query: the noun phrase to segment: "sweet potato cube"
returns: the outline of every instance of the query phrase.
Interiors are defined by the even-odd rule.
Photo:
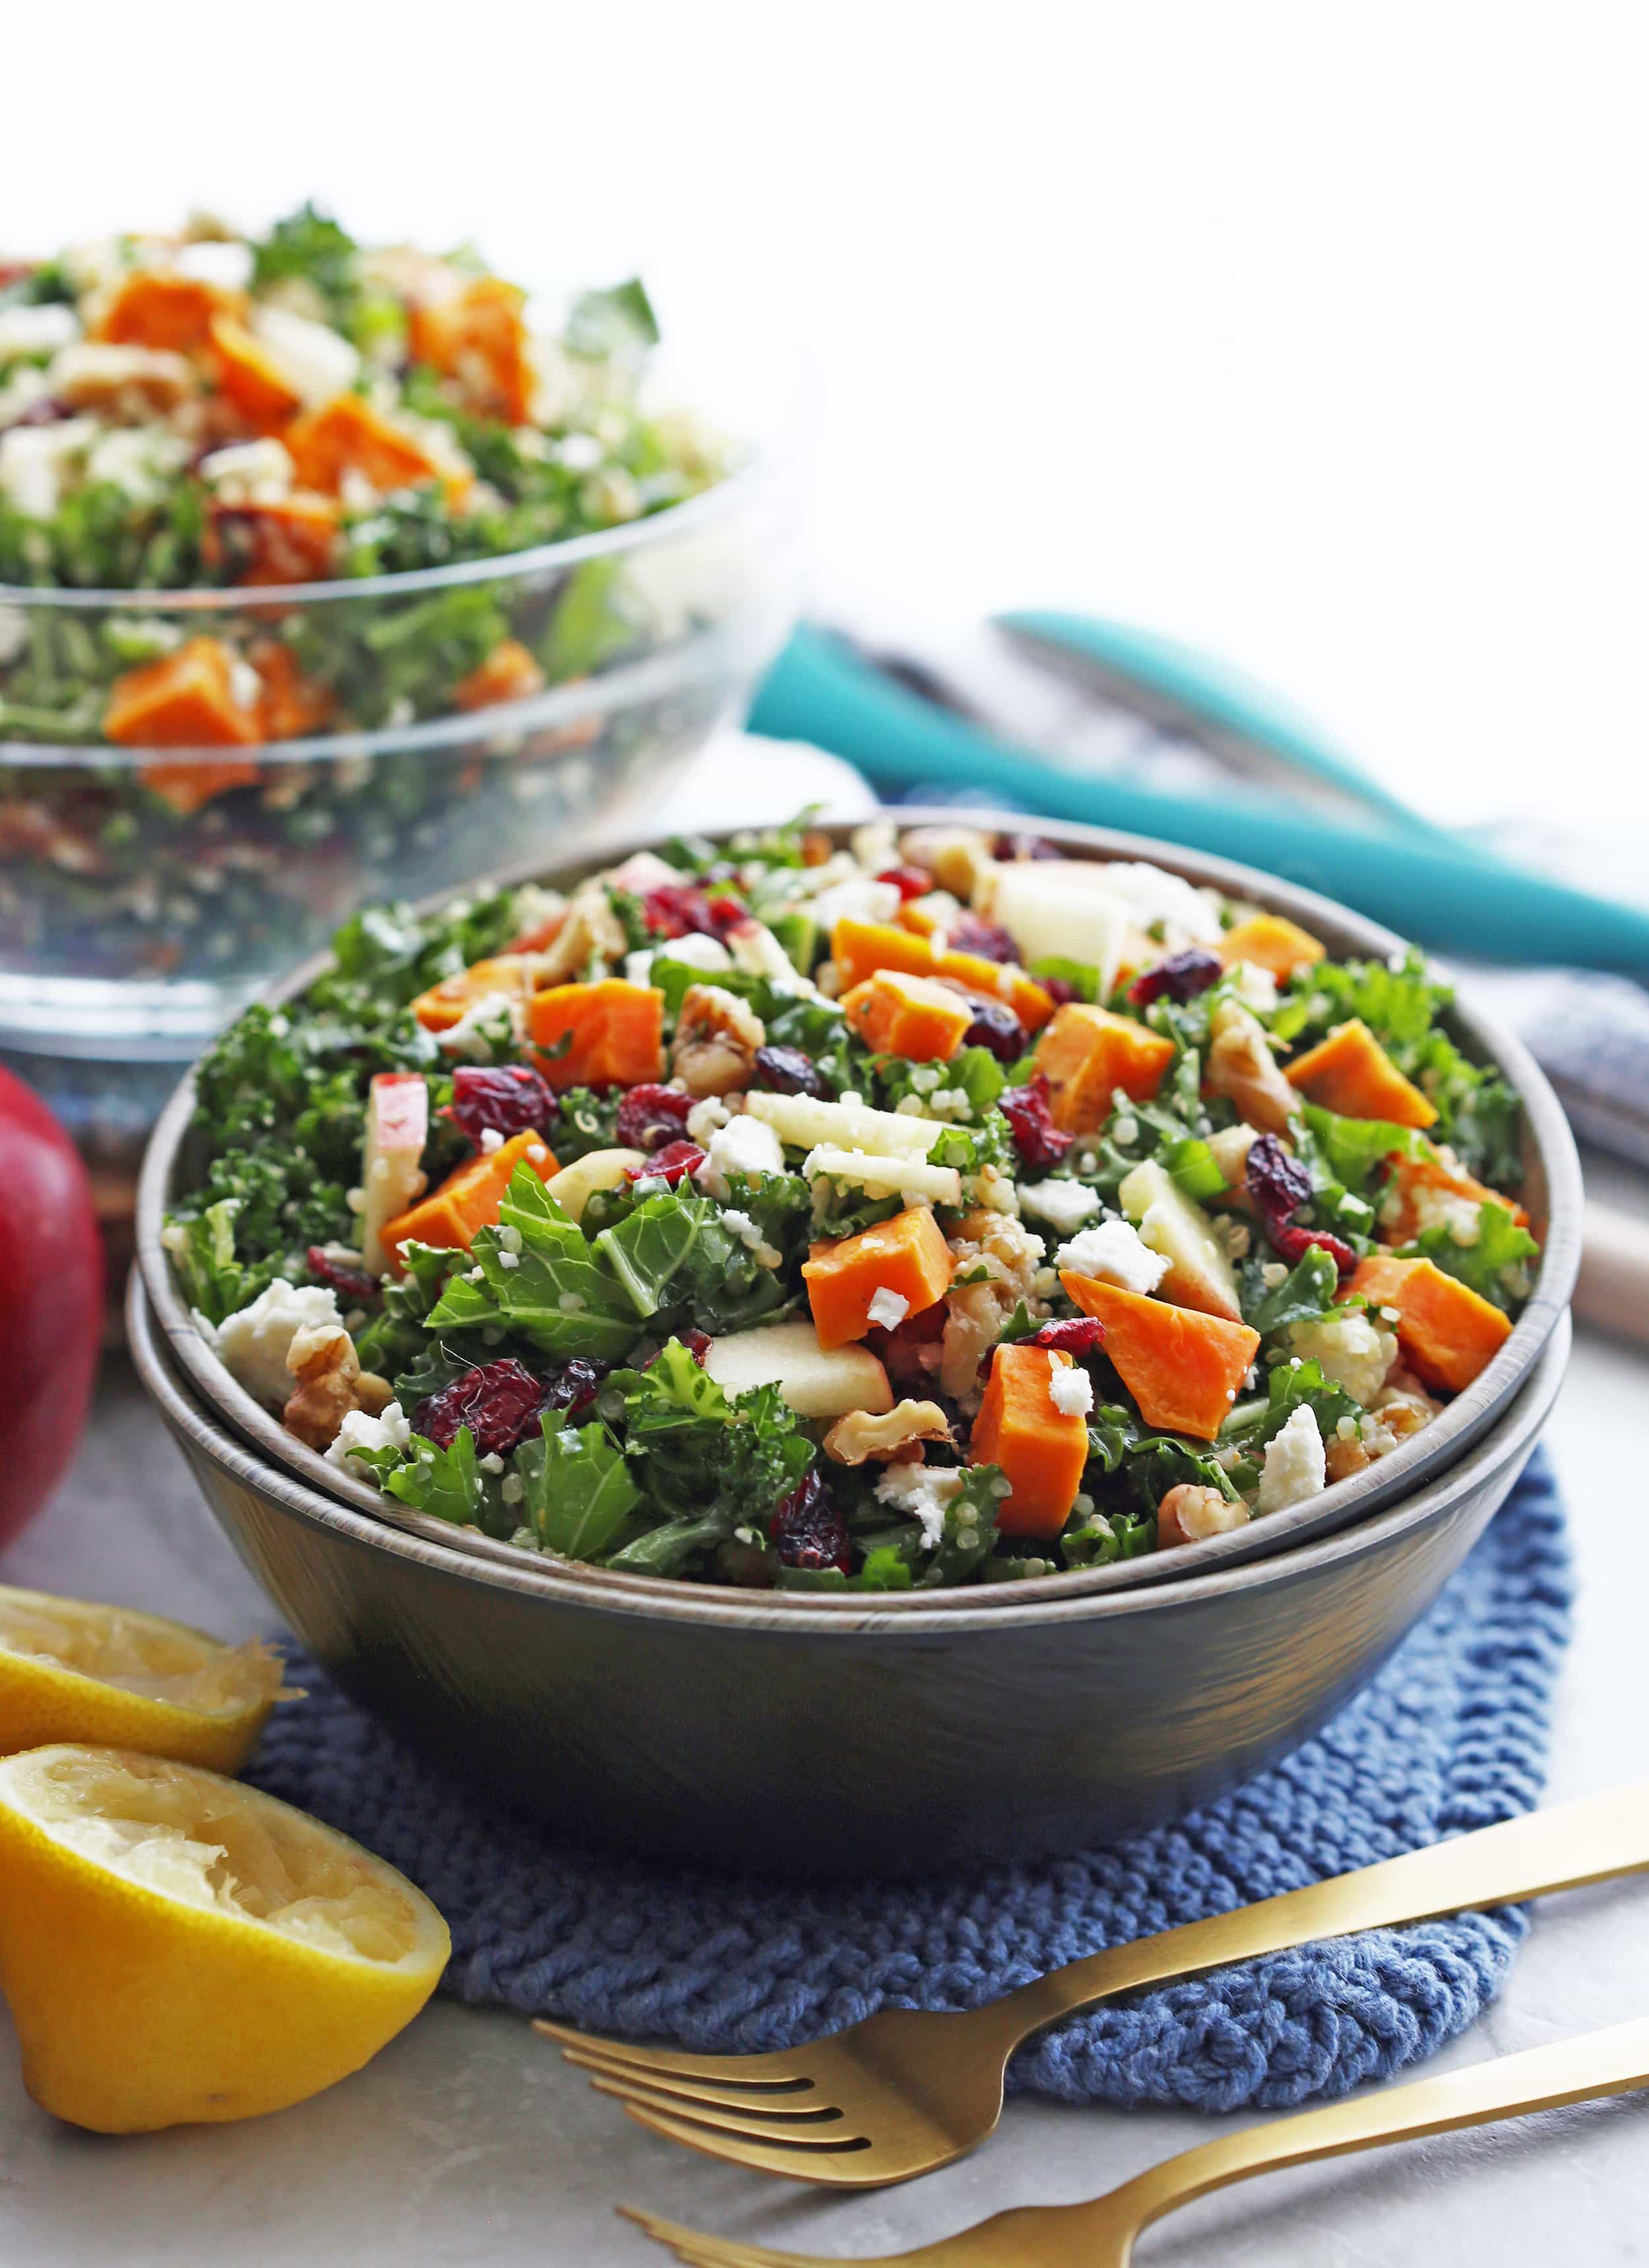
[[[1264,912],[1234,926],[1221,938],[1215,950],[1227,968],[1247,961],[1267,970],[1281,983],[1299,969],[1312,965],[1325,957],[1326,947],[1318,939],[1283,917]]]
[[[534,964],[528,955],[507,954],[481,961],[445,979],[419,996],[412,1004],[415,1017],[426,1029],[439,1032],[451,1029],[476,1001],[490,996],[502,996],[525,1003],[533,997]]]
[[[374,488],[386,491],[429,482],[438,475],[438,462],[416,438],[401,430],[362,396],[343,393],[296,421],[281,435],[303,487],[336,496],[347,470],[359,471]]]
[[[264,737],[270,741],[298,738],[322,730],[332,719],[335,704],[330,688],[318,681],[303,677],[291,647],[277,640],[261,641],[249,650],[248,659],[259,675],[261,688],[259,712]]]
[[[236,699],[229,650],[214,637],[193,637],[170,653],[114,679],[104,718],[105,737],[121,745],[172,747],[244,746],[258,742],[262,736],[256,711]]]
[[[1054,998],[1021,968],[961,952],[936,951],[931,938],[895,924],[872,924],[844,917],[833,925],[830,954],[847,990],[883,970],[935,977],[1006,1003],[1028,1031],[1039,1031],[1054,1013]]]
[[[874,1052],[904,1057],[915,1061],[948,1061],[957,1051],[973,1020],[973,1008],[957,991],[927,977],[894,971],[880,971],[853,987],[840,1002],[849,1027]]]
[[[1142,1024],[1094,1005],[1073,1001],[1061,1006],[1036,1045],[1034,1070],[1049,1078],[1050,1112],[1057,1127],[1077,1134],[1096,1130],[1110,1113],[1112,1092],[1119,1088],[1134,1101],[1153,1099],[1174,1053],[1173,1042]]]
[[[1068,1295],[1083,1312],[1105,1324],[1105,1351],[1150,1425],[1198,1439],[1213,1440],[1226,1418],[1260,1346],[1259,1334],[1245,1325],[1133,1292],[1065,1270],[1060,1279]]]
[[[1063,1351],[1018,1343],[996,1347],[985,1394],[970,1434],[969,1462],[997,1465],[1011,1485],[1011,1493],[997,1505],[997,1527],[1004,1535],[1050,1539],[1063,1529],[1078,1491],[1088,1453],[1087,1426],[1083,1413],[1062,1411],[1054,1402],[1050,1383],[1056,1369],[1071,1367],[1071,1358]]]
[[[327,578],[334,563],[341,519],[339,507],[330,497],[298,490],[278,502],[255,505],[211,502],[202,542],[202,555],[214,569],[228,569],[228,579],[239,586],[303,583]]]
[[[471,711],[505,702],[524,698],[544,688],[545,674],[530,651],[517,639],[503,639],[477,667],[460,681],[454,689],[453,701],[459,708]]]
[[[1414,1240],[1424,1225],[1419,1204],[1424,1191],[1439,1191],[1480,1204],[1486,1202],[1503,1206],[1519,1226],[1528,1226],[1528,1211],[1517,1200],[1479,1182],[1459,1166],[1451,1166],[1432,1151],[1423,1156],[1395,1155],[1380,1211],[1381,1241],[1400,1245]]]
[[[1511,1333],[1511,1321],[1499,1308],[1426,1259],[1373,1254],[1361,1261],[1349,1287],[1351,1294],[1366,1297],[1374,1307],[1390,1307],[1398,1317],[1395,1327],[1403,1359],[1422,1382],[1438,1390],[1458,1393],[1479,1375]]]
[[[526,294],[519,288],[494,276],[475,277],[455,297],[411,309],[408,340],[413,358],[458,381],[471,409],[515,426],[529,422],[534,387],[527,328],[522,314]]]
[[[110,342],[185,352],[206,346],[214,316],[236,311],[245,304],[239,296],[196,278],[146,268],[133,272],[124,280],[97,327],[97,335]]]
[[[479,1228],[497,1223],[503,1198],[517,1167],[525,1163],[547,1182],[556,1170],[556,1162],[541,1135],[529,1130],[512,1138],[492,1153],[482,1153],[454,1170],[435,1190],[383,1226],[382,1244],[396,1273],[401,1270],[401,1249],[409,1241],[441,1248],[468,1250]]]
[[[940,977],[968,990],[1005,1001],[1028,1033],[1039,1031],[1052,1018],[1056,1005],[1051,994],[1016,964],[1005,964],[964,952],[947,950],[936,956],[935,973]]]
[[[1289,1082],[1319,1105],[1347,1117],[1383,1120],[1421,1130],[1434,1123],[1438,1114],[1430,1101],[1396,1067],[1363,1020],[1355,1019],[1337,1027],[1321,1042],[1285,1069]]]
[[[662,1041],[664,996],[660,990],[617,978],[595,983],[563,984],[536,992],[528,1004],[528,1035],[544,1053],[540,1065],[552,1087],[630,1086],[659,1079],[663,1067]]]
[[[886,1312],[872,1315],[872,1306],[883,1292],[904,1302],[904,1314],[920,1314],[945,1296],[953,1271],[953,1258],[931,1209],[913,1206],[850,1238],[816,1246],[802,1269],[819,1344],[827,1351],[862,1338],[873,1323],[890,1321]]]
[[[213,313],[209,322],[210,346],[219,391],[246,424],[260,434],[273,434],[283,427],[303,407],[303,397],[284,376],[261,341],[231,313]]]

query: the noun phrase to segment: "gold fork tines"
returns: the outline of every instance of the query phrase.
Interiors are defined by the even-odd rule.
[[[1649,2087],[1649,2021],[1638,2021],[1405,2086],[1367,2094],[1271,2124],[1218,2137],[1149,2170],[1100,2198],[1072,2206],[1016,2209],[917,2250],[876,2257],[863,2268],[1127,2268],[1139,2231],[1180,2205],[1252,2176],[1405,2139],[1454,2131]],[[696,2268],[843,2268],[839,2261],[726,2242],[625,2208],[648,2235]]]
[[[836,2187],[866,2188],[902,2181],[952,2161],[987,2137],[1001,2115],[1005,2067],[1014,2049],[1042,2027],[1116,1994],[1325,1938],[1520,1900],[1649,1867],[1649,1783],[1523,1817],[1215,1918],[1093,1955],[970,2013],[884,2010],[847,2030],[806,2047],[748,2056],[707,2056],[624,2044],[544,2021],[537,2027],[648,2130],[712,2156],[790,2178]]]

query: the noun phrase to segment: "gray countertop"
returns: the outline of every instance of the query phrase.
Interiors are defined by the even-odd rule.
[[[476,2263],[553,2268],[663,2257],[610,2215],[622,2198],[747,2240],[865,2254],[921,2243],[1012,2203],[1080,2199],[1215,2132],[1218,2124],[1189,2114],[1078,2110],[1020,2099],[987,2148],[923,2184],[854,2199],[820,2199],[682,2153],[631,2126],[514,2018],[438,2003],[364,2072],[310,2103],[257,2122],[111,2142],[57,2125],[26,2098],[8,2042],[0,2042],[0,2257],[10,2267],[204,2268],[230,2256],[240,2268],[283,2268],[306,2257],[393,2268]],[[1649,2256],[1644,2098],[1631,2099],[1277,2176],[1191,2208],[1145,2240],[1142,2257],[1285,2268],[1451,2268],[1458,2260],[1629,2262]],[[1549,1439],[1570,1498],[1582,1584],[1578,1628],[1557,1704],[1550,1793],[1558,1799],[1641,1775],[1649,1687],[1643,1602],[1649,1594],[1649,1539],[1623,1454],[1649,1388],[1649,1359],[1582,1333]],[[267,1605],[220,1535],[124,1363],[106,1366],[92,1426],[70,1483],[0,1566],[12,1583],[145,1605],[230,1635],[266,1624]],[[1642,1889],[1627,1885],[1547,1902],[1499,2004],[1439,2068],[1649,2013],[1649,1942]]]

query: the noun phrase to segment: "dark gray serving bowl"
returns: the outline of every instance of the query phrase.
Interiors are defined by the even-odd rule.
[[[132,1355],[217,1520],[286,1621],[342,1688],[473,1786],[482,1781],[573,1836],[653,1853],[789,1873],[912,1873],[955,1863],[1087,1847],[1206,1800],[1305,1740],[1371,1677],[1435,1598],[1523,1469],[1560,1386],[1570,1340],[1563,1315],[1491,1423],[1438,1479],[1340,1532],[1248,1564],[1100,1595],[1059,1595],[1054,1582],[1005,1587],[983,1614],[963,1594],[920,1594],[902,1609],[678,1584],[620,1587],[596,1569],[478,1559],[451,1542],[411,1534],[305,1484],[239,1437],[186,1382],[135,1273],[128,1308]]]
[[[1137,1589],[1259,1558],[1337,1530],[1429,1484],[1495,1424],[1526,1384],[1569,1305],[1579,1263],[1582,1198],[1579,1163],[1565,1117],[1543,1075],[1520,1042],[1463,1002],[1450,1012],[1453,1034],[1470,1057],[1500,1064],[1522,1099],[1525,1201],[1543,1248],[1533,1293],[1508,1340],[1479,1378],[1432,1423],[1366,1471],[1292,1507],[1220,1536],[1108,1566],[1041,1578],[1036,1594],[1062,1600]],[[195,1327],[175,1285],[159,1234],[173,1193],[188,1189],[201,1163],[189,1138],[194,1082],[186,1079],[160,1117],[149,1147],[139,1187],[136,1227],[139,1267],[152,1310],[195,1393],[269,1462],[386,1526],[477,1560],[660,1603],[680,1597],[680,1583],[564,1565],[411,1511],[305,1447],[232,1379]],[[1283,913],[1324,939],[1335,957],[1383,957],[1402,948],[1395,934],[1323,897],[1245,867],[1137,836],[1049,821],[1038,829],[1074,858],[1150,859],[1190,880]],[[548,873],[519,870],[497,880],[542,880],[564,887],[644,843],[593,842],[580,858]],[[1024,1596],[1019,1587],[987,1585],[949,1594],[946,1607],[970,1616],[995,1616]],[[283,1003],[301,992],[328,963],[324,954],[308,962],[268,997]],[[848,1624],[865,1613],[861,1601],[808,1595],[809,1607]],[[902,825],[971,822],[973,813],[902,809],[893,814]],[[888,1595],[876,1612],[901,1617],[925,1611],[929,1593]],[[781,1595],[773,1611],[799,1613],[800,1598]],[[825,829],[842,843],[855,831],[851,821]],[[716,1588],[715,1595],[739,1602],[749,1594]]]

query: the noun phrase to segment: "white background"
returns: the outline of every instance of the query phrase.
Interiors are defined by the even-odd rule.
[[[1649,494],[1645,302],[1646,16],[1633,6],[1293,5],[795,4],[366,6],[290,0],[276,11],[196,6],[11,9],[0,51],[0,236],[30,250],[116,225],[169,224],[196,202],[253,222],[314,193],[360,233],[476,239],[513,273],[605,280],[640,266],[666,306],[730,306],[813,350],[825,396],[817,587],[942,616],[1039,602],[1098,608],[1204,641],[1291,690],[1406,792],[1457,817],[1605,815],[1649,836],[1642,641]]]

